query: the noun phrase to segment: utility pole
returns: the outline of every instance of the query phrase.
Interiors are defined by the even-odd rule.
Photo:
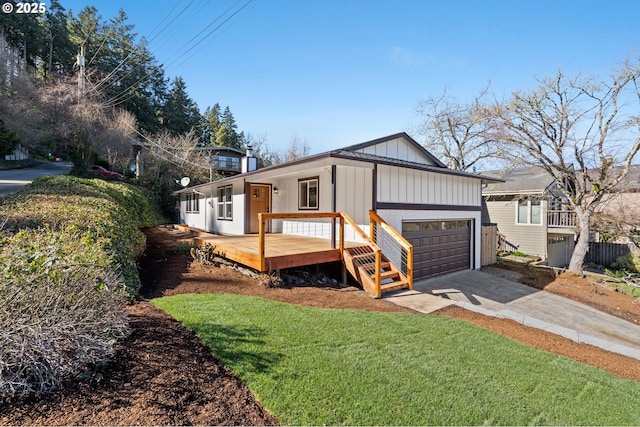
[[[78,98],[79,100],[83,98],[85,93],[85,47],[83,43],[80,48],[80,52],[77,57],[77,63],[79,67],[78,82]]]

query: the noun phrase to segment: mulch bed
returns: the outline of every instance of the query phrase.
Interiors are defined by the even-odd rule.
[[[64,391],[0,406],[0,425],[275,425],[279,422],[262,407],[250,390],[218,360],[196,336],[167,315],[147,302],[141,302],[128,308],[132,331],[129,338],[120,343],[114,360],[99,372],[102,380],[89,382],[73,381]],[[255,279],[228,267],[209,267],[190,263],[189,255],[177,255],[173,249],[179,241],[187,241],[188,235],[159,226],[145,231],[148,237],[148,250],[141,263],[142,295],[146,298],[183,293],[234,293],[259,296],[289,303],[322,307],[349,308],[377,311],[411,312],[387,301],[373,299],[357,288],[309,284],[279,288],[268,288]],[[460,318],[529,345],[605,369],[621,377],[640,381],[640,361],[586,345],[506,319],[497,319],[452,306],[433,314]],[[519,271],[529,284],[585,302],[636,323],[640,322],[640,309],[634,298],[596,288],[589,281],[573,276],[548,276],[537,270],[528,270],[524,267],[505,265],[501,267]]]

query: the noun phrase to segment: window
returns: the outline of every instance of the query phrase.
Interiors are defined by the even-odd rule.
[[[298,181],[299,191],[299,209],[319,209],[318,198],[318,178],[316,177],[314,178],[309,178],[303,179]]]
[[[186,212],[189,213],[199,213],[199,195],[195,194],[187,194],[186,199]]]
[[[534,224],[538,225],[542,224],[541,206],[541,202],[538,200],[519,200],[517,207],[517,224]]]
[[[548,244],[550,245],[554,244],[563,243],[567,241],[567,237],[565,236],[561,236],[557,237],[552,237],[548,238]]]
[[[223,187],[218,187],[217,192],[218,219],[232,220],[232,207],[233,209],[232,199],[233,193],[231,185]]]

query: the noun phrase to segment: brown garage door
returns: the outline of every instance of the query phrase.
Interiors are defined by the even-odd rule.
[[[471,233],[470,221],[466,220],[450,221],[424,221],[412,220],[403,222],[403,235],[414,247],[414,256],[413,269],[414,279],[426,278],[470,268],[470,255]]]

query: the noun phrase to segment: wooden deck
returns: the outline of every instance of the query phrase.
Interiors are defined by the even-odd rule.
[[[343,262],[343,282],[347,282],[347,270],[362,285],[364,290],[377,298],[381,297],[382,293],[405,288],[412,289],[413,246],[373,211],[370,211],[370,228],[375,234],[385,233],[396,242],[403,254],[406,264],[406,272],[402,271],[392,264],[375,242],[375,237],[366,235],[359,226],[347,214],[340,212],[295,213],[258,213],[258,234],[232,235],[219,235],[198,231],[198,235],[193,240],[195,245],[202,247],[213,246],[213,252],[230,260],[262,272],[278,271],[282,269],[339,261]],[[274,219],[318,219],[316,218],[331,219],[337,227],[337,234],[333,240],[292,234],[267,233],[267,221]],[[345,228],[348,224],[364,243],[349,242],[345,240]]]
[[[264,272],[343,260],[339,246],[332,249],[330,240],[326,239],[284,234],[265,234],[265,244],[264,267],[260,255],[259,235],[255,234],[232,236],[227,236],[201,233],[199,237],[194,238],[195,244],[202,247],[209,244],[215,247],[215,252],[228,259]],[[355,247],[362,246],[362,243],[344,242],[345,247]]]

